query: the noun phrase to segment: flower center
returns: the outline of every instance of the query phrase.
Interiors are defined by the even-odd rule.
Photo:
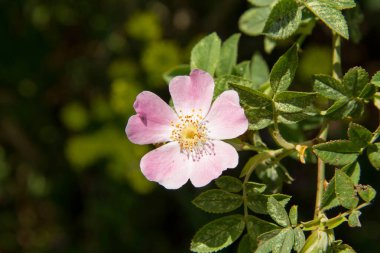
[[[181,152],[186,154],[188,157],[192,157],[194,161],[198,161],[204,154],[209,154],[213,153],[213,149],[212,144],[208,142],[207,133],[207,128],[200,112],[198,113],[193,109],[191,114],[183,115],[181,111],[179,114],[179,118],[177,122],[171,122],[171,125],[173,128],[171,135],[171,139],[178,142],[181,148]]]

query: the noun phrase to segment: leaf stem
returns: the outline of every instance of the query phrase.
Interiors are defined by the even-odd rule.
[[[332,77],[336,79],[340,79],[342,75],[341,60],[341,39],[339,35],[335,33],[333,33],[333,49],[332,62],[333,66]]]

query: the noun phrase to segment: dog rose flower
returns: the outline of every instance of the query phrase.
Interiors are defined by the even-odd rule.
[[[222,172],[228,168],[235,168],[238,163],[238,155],[236,150],[229,144],[220,140],[234,138],[244,133],[248,127],[248,121],[239,103],[239,97],[236,91],[230,90],[223,92],[214,102],[211,106],[215,84],[212,77],[206,72],[199,70],[193,70],[189,76],[178,76],[172,79],[169,85],[169,89],[174,105],[175,111],[159,97],[152,92],[144,91],[137,96],[134,106],[136,114],[130,117],[125,130],[130,141],[136,144],[142,144],[165,143],[165,144],[146,154],[141,160],[140,165],[142,172],[148,180],[155,181],[169,189],[177,189],[186,183],[189,179],[195,187],[201,187],[206,185],[214,179],[220,176]]]

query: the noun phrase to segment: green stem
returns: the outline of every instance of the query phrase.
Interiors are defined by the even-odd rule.
[[[325,171],[325,164],[319,157],[318,160],[317,181],[317,188],[316,199],[314,217],[315,218],[319,217],[320,213],[320,209],[322,200],[322,198],[324,191]],[[322,127],[321,126],[321,131],[319,135],[319,139],[323,141],[326,141],[328,132],[328,125],[326,121],[324,121]]]
[[[332,62],[333,66],[332,77],[336,79],[340,79],[342,75],[341,60],[341,39],[339,35],[335,33],[333,33],[333,49]]]

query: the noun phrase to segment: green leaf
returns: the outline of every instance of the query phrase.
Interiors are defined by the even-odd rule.
[[[252,240],[250,236],[247,234],[245,234],[241,239],[239,243],[238,249],[237,253],[250,253],[254,252],[254,251],[257,247],[257,245],[256,240]]]
[[[356,253],[356,251],[350,246],[346,244],[342,244],[340,245],[334,246],[334,251],[332,252],[337,253]]]
[[[376,190],[372,187],[369,185],[360,185],[357,189],[359,196],[366,202],[370,202],[375,198],[376,194]]]
[[[268,232],[263,234],[258,237],[259,244],[256,253],[267,253],[271,252],[286,253],[290,253],[293,247],[294,241],[294,234],[292,229],[290,228],[286,228],[284,229],[279,229],[271,231]]]
[[[275,198],[271,197],[269,197],[267,205],[267,209],[268,213],[276,223],[280,225],[280,226],[287,227],[291,225],[290,222],[289,218],[285,209]]]
[[[358,97],[360,98],[367,99],[372,99],[374,96],[377,90],[377,89],[373,84],[369,83],[363,88],[363,89],[359,95]]]
[[[294,244],[293,249],[298,252],[300,252],[304,246],[305,244],[305,237],[304,233],[301,228],[296,227],[294,230]]]
[[[190,66],[186,64],[182,65],[180,65],[173,68],[163,74],[163,77],[166,82],[169,83],[171,79],[175,77],[175,76],[188,75],[189,75],[190,71]]]
[[[289,201],[291,197],[292,196],[281,194],[266,195],[260,194],[248,194],[248,200],[247,205],[249,209],[256,213],[263,214],[268,214],[267,207],[267,205],[269,197],[273,197],[274,198],[284,207]]]
[[[299,8],[297,3],[293,0],[279,0],[272,9],[272,10],[264,26],[263,33],[270,37],[274,39],[285,39],[293,35],[297,30],[301,22],[302,14],[301,8]]]
[[[235,34],[231,36],[221,45],[220,57],[216,68],[216,75],[219,76],[225,75],[227,74],[231,74],[233,68],[236,64],[237,60],[238,48],[238,43],[241,35],[239,34]]]
[[[264,39],[264,49],[267,54],[271,54],[271,53],[276,46],[277,45],[277,41],[266,36]]]
[[[304,0],[304,2],[305,6],[319,18],[332,30],[344,38],[347,39],[349,38],[349,34],[347,24],[345,19],[341,11],[334,8],[328,4],[324,3],[319,0]]]
[[[336,170],[335,173],[335,191],[337,198],[339,200],[339,204],[348,209],[352,209],[356,207],[358,203],[358,198],[356,197],[356,193],[354,187],[354,185],[350,177],[340,170]]]
[[[380,143],[374,143],[376,144],[369,145],[367,149],[367,155],[369,160],[371,164],[375,169],[380,170]]]
[[[259,183],[255,182],[248,182],[246,185],[248,195],[249,194],[258,194],[263,193],[266,189],[267,186],[264,184]]]
[[[232,84],[234,84],[253,89],[255,86],[252,81],[243,78],[238,76],[230,75],[225,75],[215,79],[215,86],[214,97],[216,97],[226,90],[230,89],[229,85]]]
[[[321,207],[324,210],[328,210],[339,205],[340,205],[340,203],[335,193],[335,177],[333,177],[327,187],[324,193],[323,192]],[[358,162],[354,162],[354,163],[346,165],[347,166],[342,167],[341,171],[342,171],[348,175],[351,179],[354,185],[355,185],[359,183],[360,175],[360,166]]]
[[[251,67],[250,71],[251,75],[250,79],[251,79],[255,87],[258,87],[269,79],[269,70],[267,64],[260,53],[256,52],[253,56],[251,62]]]
[[[275,94],[288,89],[294,78],[295,74],[298,64],[298,52],[297,54],[298,47],[295,43],[285,54],[280,57],[278,61],[274,65],[270,74],[270,82],[272,89]]]
[[[251,36],[255,36],[260,35],[263,31],[266,22],[268,18],[271,11],[271,7],[261,7],[257,8],[252,8],[243,13],[239,20],[239,29],[246,34]]]
[[[342,82],[343,86],[346,87],[349,92],[348,95],[356,97],[358,97],[367,83],[369,82],[369,78],[368,74],[363,68],[359,67],[354,67],[349,70],[344,76]]]
[[[190,61],[191,69],[201,69],[207,72],[211,75],[214,75],[220,55],[221,45],[221,41],[216,33],[212,33],[201,40],[195,45],[191,52],[191,57]]]
[[[245,111],[245,114],[249,121],[249,130],[258,130],[263,129],[267,127],[272,124],[273,124],[273,114],[272,107],[271,105],[263,108],[252,108],[248,107]]]
[[[249,0],[247,1],[253,5],[260,6],[266,6],[270,5],[275,1],[277,0]]]
[[[274,192],[278,192],[281,191],[282,186],[284,182],[290,184],[293,180],[293,179],[289,174],[286,168],[279,163],[269,162],[265,162],[267,163],[262,163],[257,166],[255,170],[256,174],[259,178],[261,180],[266,184],[270,191]]]
[[[293,226],[296,226],[298,222],[298,206],[294,205],[293,205],[290,210],[289,213],[289,217],[290,221]]]
[[[375,85],[376,87],[380,87],[380,71],[377,72],[372,76],[371,83]]]
[[[227,192],[227,191],[217,189],[213,189],[202,193],[193,200],[192,203],[199,208],[207,212],[214,213],[226,213],[234,210],[238,208],[242,205],[242,197],[239,195]]]
[[[361,101],[353,100],[349,100],[346,98],[342,98],[344,99],[337,100],[324,114],[329,118],[338,120],[347,118],[348,117],[354,117],[352,118],[360,117],[364,110],[363,105]]]
[[[337,100],[345,98],[347,93],[344,87],[339,80],[337,80],[327,75],[320,74],[318,75],[314,75],[314,84],[313,88],[316,92],[325,97],[333,100]]]
[[[327,0],[318,0],[320,1],[327,4],[336,9],[340,10],[353,8],[357,5],[356,4],[354,0],[333,0],[335,1]]]
[[[351,122],[348,129],[348,135],[350,140],[357,145],[363,148],[367,147],[369,144],[372,138],[372,134],[369,130],[362,126],[358,124],[354,123]]]
[[[362,34],[361,29],[362,31],[361,25],[364,20],[364,16],[359,6],[356,7],[345,12],[345,15],[347,22],[349,30],[349,35],[351,40],[356,44],[360,42],[362,38]]]
[[[244,86],[233,83],[231,83],[230,86],[239,93],[240,102],[244,105],[246,105],[252,107],[261,108],[272,105],[272,100],[264,94],[260,92]]]
[[[357,185],[359,182],[361,170],[360,168],[360,164],[356,161],[356,162],[349,164],[341,168],[341,170],[349,176],[354,184],[355,185]]]
[[[310,106],[314,99],[315,99],[316,93],[303,92],[287,91],[282,91],[284,92],[280,92],[275,95],[274,100],[276,105],[276,109],[279,111],[289,113],[294,113],[301,112],[305,111],[306,107]]]
[[[349,215],[348,222],[349,226],[352,227],[361,227],[361,223],[359,219],[359,217],[361,214],[361,212],[357,210],[355,210]]]
[[[325,162],[334,165],[338,166],[347,164],[352,163],[356,160],[359,154],[360,148],[352,142],[347,140],[334,140],[336,141],[331,141],[319,144],[313,146],[313,150],[316,155],[321,158]]]
[[[346,218],[342,216],[338,216],[338,217],[333,218],[326,221],[325,224],[324,224],[327,229],[333,229],[337,227],[347,220]]]
[[[240,215],[231,215],[213,221],[209,223],[204,226],[197,232],[192,240],[190,249],[194,252],[204,253],[211,252],[215,252],[224,248],[228,246],[238,239],[242,233],[245,227],[244,216]]]
[[[234,75],[240,76],[245,79],[249,79],[251,75],[250,72],[250,61],[243,61],[234,67],[233,72]]]
[[[249,215],[247,221],[247,230],[250,237],[256,241],[257,237],[262,234],[273,230],[279,228],[276,224],[266,221],[251,215]]]
[[[234,177],[228,176],[221,176],[215,180],[216,185],[223,190],[230,192],[236,193],[241,191],[242,189],[242,182],[238,179]]]

